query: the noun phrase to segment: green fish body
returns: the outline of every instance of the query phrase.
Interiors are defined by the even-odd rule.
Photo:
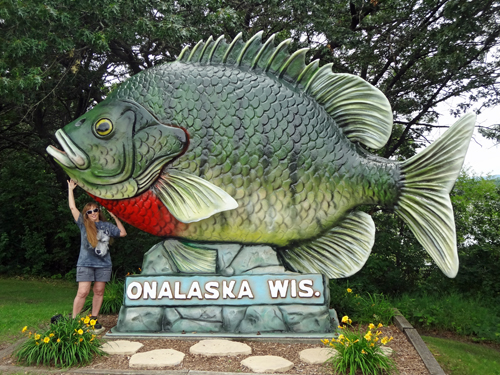
[[[374,204],[391,207],[409,224],[419,240],[446,274],[452,278],[458,270],[453,215],[448,194],[461,167],[475,122],[473,114],[463,118],[438,141],[408,161],[398,163],[369,154],[362,146],[378,149],[386,143],[392,129],[392,111],[389,103],[381,92],[358,77],[332,73],[329,64],[320,68],[317,61],[305,66],[305,49],[290,55],[285,51],[288,40],[275,47],[272,37],[262,45],[260,32],[244,44],[239,36],[228,45],[222,38],[198,43],[191,51],[185,50],[176,62],[154,67],[128,79],[102,103],[58,132],[57,136],[66,154],[50,147],[49,152],[78,184],[121,218],[151,233],[191,241],[223,242],[272,245],[289,269],[304,272],[320,272],[332,277],[345,277],[358,271],[364,264],[373,246],[375,229],[370,215],[356,210],[359,205]],[[186,255],[192,248],[186,244]]]

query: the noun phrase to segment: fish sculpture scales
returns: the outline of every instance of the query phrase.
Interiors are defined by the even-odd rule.
[[[388,141],[393,123],[391,106],[382,92],[355,75],[333,73],[329,64],[320,67],[318,61],[305,65],[306,48],[290,54],[286,52],[290,39],[275,46],[274,35],[263,43],[261,31],[244,43],[240,34],[228,44],[223,37],[201,41],[191,50],[185,48],[176,61],[148,69],[128,79],[97,106],[55,133],[64,151],[49,146],[47,151],[78,184],[99,202],[128,223],[154,235],[178,238],[186,261],[205,262],[203,249],[197,243],[218,242],[248,244],[266,244],[272,246],[285,266],[292,271],[324,274],[331,278],[347,277],[361,269],[370,254],[375,238],[375,225],[370,215],[356,209],[359,205],[374,204],[392,208],[409,226],[421,244],[447,276],[454,277],[459,271],[454,220],[449,194],[461,168],[475,124],[475,115],[467,114],[424,151],[403,162],[392,161],[372,155],[363,148],[379,149]]]

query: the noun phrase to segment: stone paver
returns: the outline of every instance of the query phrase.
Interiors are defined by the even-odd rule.
[[[103,325],[102,327],[98,329],[90,330],[91,332],[92,333],[96,335],[98,335],[104,332],[106,329]]]
[[[138,350],[144,346],[142,343],[125,340],[118,340],[114,341],[109,341],[102,345],[101,349],[105,352],[111,355],[128,355],[135,354]]]
[[[325,361],[338,353],[338,351],[334,349],[320,348],[313,348],[309,349],[306,349],[300,352],[299,354],[301,361],[310,364],[323,364]]]
[[[247,358],[240,363],[247,367],[252,371],[258,373],[262,373],[266,372],[268,373],[281,372],[285,372],[293,368],[294,364],[291,362],[281,357],[275,356],[253,356]]]
[[[154,350],[147,352],[135,354],[130,358],[129,363],[129,367],[133,368],[150,369],[160,367],[167,367],[179,365],[183,361],[185,354],[181,352],[171,349],[161,349],[157,350]]]
[[[226,356],[249,355],[253,353],[251,347],[245,344],[238,342],[227,340],[213,339],[215,340],[203,340],[198,343],[194,345],[190,348],[190,354],[198,354],[206,356]]]
[[[393,355],[394,351],[392,348],[383,346],[382,345],[381,350],[385,356],[389,357]]]

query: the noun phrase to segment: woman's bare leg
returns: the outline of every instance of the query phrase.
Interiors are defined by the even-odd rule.
[[[92,311],[92,316],[98,316],[103,300],[103,298],[106,282],[96,282],[98,281],[94,282],[93,292]]]
[[[86,298],[88,295],[90,290],[91,284],[90,280],[89,282],[85,281],[86,282],[79,282],[78,285],[78,290],[76,296],[74,300],[72,317],[75,318],[81,311],[85,303]]]

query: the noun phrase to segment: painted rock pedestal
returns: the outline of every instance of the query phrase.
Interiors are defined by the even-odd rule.
[[[121,309],[118,322],[112,332],[129,333],[238,333],[242,334],[259,333],[322,333],[331,332],[338,324],[335,311],[329,309],[328,280],[321,274],[302,274],[285,271],[272,248],[267,246],[244,246],[237,244],[205,244],[204,254],[212,252],[214,263],[201,261],[197,264],[182,262],[186,245],[176,240],[167,240],[154,247],[145,254],[142,274],[128,277],[125,288],[124,304]],[[192,266],[205,268],[203,273],[192,274]]]

